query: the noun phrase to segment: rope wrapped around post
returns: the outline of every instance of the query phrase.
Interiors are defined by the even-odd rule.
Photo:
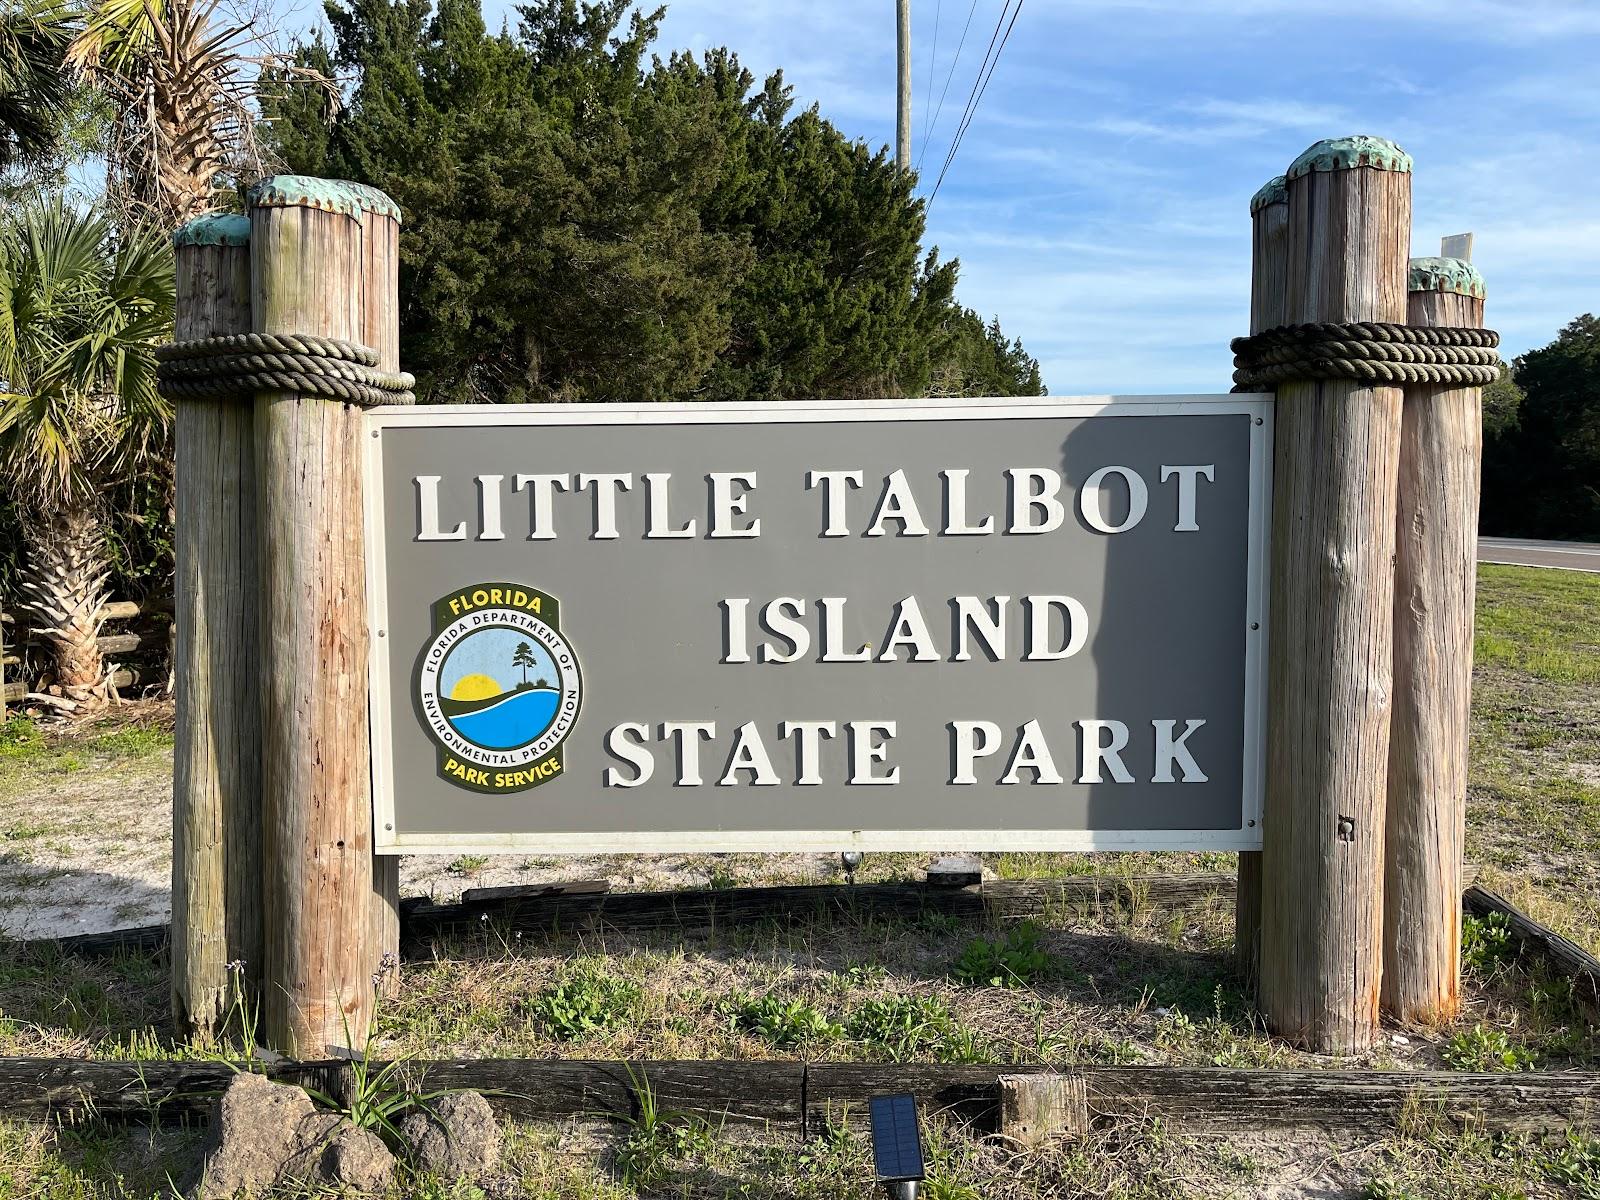
[[[1416,384],[1484,386],[1498,379],[1501,362],[1497,352],[1500,337],[1494,330],[1466,327],[1427,327],[1385,322],[1322,322],[1279,326],[1254,335],[1233,339],[1235,393],[1269,389],[1285,381],[1341,379],[1381,385]]]
[[[157,348],[159,390],[167,399],[252,399],[258,392],[281,392],[318,396],[366,407],[387,404],[414,404],[414,377],[407,373],[378,370],[378,350],[340,339],[302,335],[239,333],[175,343]]]

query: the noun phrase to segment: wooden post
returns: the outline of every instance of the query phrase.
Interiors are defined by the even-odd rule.
[[[1256,334],[1283,324],[1287,321],[1287,234],[1288,219],[1287,180],[1279,175],[1263,186],[1251,199],[1252,237],[1252,270],[1250,334]],[[1259,963],[1262,885],[1261,876],[1261,851],[1246,851],[1239,854],[1236,899],[1236,961],[1240,973],[1252,989],[1258,977]]]
[[[1460,925],[1481,453],[1481,388],[1414,384],[1405,389],[1400,471],[1394,621],[1395,700],[1390,746],[1387,820],[1383,1008],[1391,1017],[1406,1023],[1435,1024],[1453,1019],[1460,1006]],[[1414,259],[1410,264],[1408,321],[1421,326],[1482,326],[1484,314],[1484,281],[1468,261],[1443,257]]]
[[[385,948],[378,945],[373,924],[381,890],[375,888],[371,824],[365,584],[359,409],[340,402],[289,394],[262,394],[256,400],[258,463],[261,493],[264,692],[263,790],[265,819],[267,947],[263,1031],[276,1050],[303,1057],[357,1050],[366,1037],[373,1001],[372,977]],[[253,323],[257,332],[310,334],[360,341],[368,337],[366,270],[371,216],[399,221],[394,203],[370,187],[281,175],[259,184],[251,193]]]
[[[173,786],[172,965],[174,1019],[179,1032],[206,1036],[218,1033],[234,998],[228,963],[239,961],[240,1000],[251,1004],[263,965],[261,905],[260,676],[254,417],[251,403],[228,400],[183,400],[176,405],[175,591],[174,600],[176,713]],[[250,220],[240,215],[204,216],[180,228],[175,237],[177,303],[175,337],[181,341],[250,331]]]
[[[1382,944],[1383,830],[1391,696],[1395,526],[1402,390],[1343,381],[1288,382],[1278,386],[1271,570],[1267,792],[1265,797],[1260,1002],[1270,1028],[1300,1045],[1323,1052],[1360,1052],[1377,1037]],[[1288,169],[1288,316],[1292,322],[1404,321],[1410,221],[1410,158],[1388,141],[1359,137],[1318,142]]]
[[[399,241],[400,219],[398,210],[385,194],[353,184],[346,186],[371,193],[361,215],[363,234],[361,342],[379,351],[378,367],[385,371],[400,371],[398,312]],[[399,980],[399,856],[373,856],[372,952],[383,968],[379,981],[383,995],[395,994]]]

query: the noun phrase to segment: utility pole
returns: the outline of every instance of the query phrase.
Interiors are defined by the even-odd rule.
[[[897,0],[897,56],[898,60],[896,162],[900,171],[909,171],[911,167],[911,51],[910,0]]]

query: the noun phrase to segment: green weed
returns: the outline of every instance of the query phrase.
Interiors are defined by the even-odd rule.
[[[848,1036],[880,1052],[893,1061],[907,1061],[921,1052],[945,1049],[960,1027],[943,1002],[935,997],[890,996],[866,1000],[851,1012],[844,1026]]]
[[[1464,918],[1462,928],[1462,966],[1476,975],[1487,976],[1516,955],[1516,947],[1511,937],[1510,919],[1505,913],[1492,912],[1481,918],[1469,915]]]
[[[1458,1030],[1441,1048],[1441,1055],[1449,1066],[1458,1070],[1475,1071],[1514,1072],[1534,1068],[1537,1058],[1533,1051],[1512,1041],[1503,1030],[1489,1029],[1480,1024],[1468,1030]]]
[[[968,943],[952,969],[952,974],[959,982],[975,986],[1012,987],[1025,986],[1050,966],[1050,956],[1037,945],[1044,931],[1034,921],[1023,921],[1009,928],[1003,936],[992,941],[978,937]]]
[[[528,1002],[528,1014],[542,1023],[550,1035],[560,1040],[576,1040],[623,1025],[636,1014],[642,999],[642,991],[638,985],[610,974],[601,967],[580,963],[569,970],[562,979]]]
[[[784,1000],[771,994],[757,997],[743,996],[731,1000],[731,1019],[735,1028],[754,1034],[777,1048],[791,1048],[806,1042],[832,1040],[842,1036],[844,1029],[813,1006],[799,999]]]
[[[634,1086],[638,1114],[625,1119],[629,1127],[628,1135],[616,1152],[616,1166],[623,1183],[639,1190],[648,1189],[660,1181],[673,1160],[691,1160],[706,1156],[714,1146],[714,1132],[702,1118],[662,1108],[647,1077],[642,1074],[635,1076],[630,1067],[629,1074]]]

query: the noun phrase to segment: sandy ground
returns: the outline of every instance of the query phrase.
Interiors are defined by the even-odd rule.
[[[68,773],[42,773],[37,782],[17,780],[0,790],[0,933],[17,938],[42,938],[164,923],[170,919],[171,786],[172,756],[169,749],[140,759]],[[451,901],[468,888],[581,879],[607,879],[617,888],[709,886],[717,875],[757,865],[764,882],[804,882],[839,875],[838,859],[831,855],[627,855],[542,857],[517,854],[490,857],[408,856],[402,860],[401,893]]]

